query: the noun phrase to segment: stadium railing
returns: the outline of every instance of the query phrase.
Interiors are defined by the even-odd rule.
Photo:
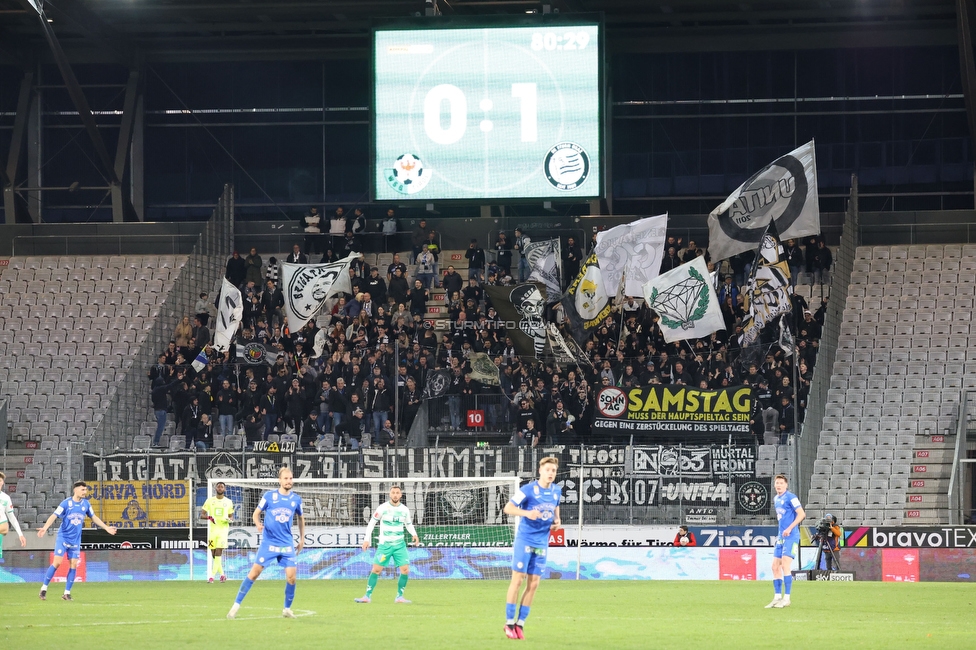
[[[824,418],[834,361],[857,248],[860,242],[859,210],[858,205],[858,180],[856,175],[851,176],[851,190],[840,245],[834,253],[834,262],[830,292],[820,343],[820,347],[808,398],[808,406],[800,437],[796,462],[798,474],[794,483],[802,502],[806,502]]]

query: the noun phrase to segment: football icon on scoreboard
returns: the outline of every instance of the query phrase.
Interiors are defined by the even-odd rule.
[[[432,170],[426,168],[420,158],[414,154],[406,153],[399,156],[391,169],[386,170],[386,180],[394,190],[403,194],[416,194],[425,188],[431,178]]]

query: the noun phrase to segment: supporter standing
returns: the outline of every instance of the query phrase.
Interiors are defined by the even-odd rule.
[[[305,238],[305,251],[310,256],[313,252],[324,253],[323,247],[320,242],[321,234],[322,219],[317,207],[312,206],[305,214],[303,218]]]
[[[260,286],[262,279],[262,271],[263,261],[256,248],[252,247],[248,255],[245,259],[246,268],[245,283],[249,283],[253,282],[255,286]]]
[[[240,256],[239,252],[235,250],[227,263],[226,268],[225,277],[236,287],[242,286],[245,280],[247,268],[245,260]]]

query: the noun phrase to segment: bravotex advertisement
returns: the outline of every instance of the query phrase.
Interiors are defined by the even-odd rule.
[[[594,428],[602,432],[631,432],[669,437],[676,436],[700,440],[732,434],[748,434],[750,430],[750,419],[753,408],[752,388],[740,386],[714,390],[700,389],[677,385],[648,385],[627,390],[616,387],[603,388],[597,395],[597,408]]]

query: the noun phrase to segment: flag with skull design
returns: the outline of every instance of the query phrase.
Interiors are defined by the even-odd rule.
[[[539,283],[523,283],[512,287],[486,286],[485,289],[501,320],[505,322],[507,335],[511,337],[516,349],[521,356],[538,358],[553,354],[547,336],[547,323],[545,318],[547,293],[545,286]]]

